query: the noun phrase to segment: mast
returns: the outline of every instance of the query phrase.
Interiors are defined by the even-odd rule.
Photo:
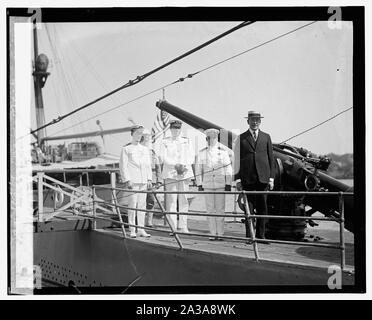
[[[50,73],[47,70],[49,62],[48,57],[44,54],[39,55],[38,51],[37,28],[36,21],[33,24],[34,50],[34,69],[33,73],[34,81],[35,101],[36,109],[36,120],[38,129],[45,124],[45,120],[44,107],[42,93],[42,89],[44,86],[47,78]],[[46,136],[46,129],[41,129],[43,130],[38,131],[37,136],[38,144],[43,148],[42,146],[44,139]]]
[[[106,147],[104,135],[103,133],[104,131],[101,125],[100,120],[98,120],[97,118],[96,123],[99,127],[100,129],[100,135],[102,139],[103,143],[104,154],[106,151]]]
[[[45,140],[46,141],[65,140],[77,138],[94,137],[101,136],[103,140],[105,135],[113,134],[116,134],[125,132],[129,132],[133,127],[134,126],[118,128],[114,129],[102,130],[102,128],[100,125],[100,129],[101,130],[82,133],[67,135],[57,136],[53,136],[45,137],[41,142],[42,144]]]

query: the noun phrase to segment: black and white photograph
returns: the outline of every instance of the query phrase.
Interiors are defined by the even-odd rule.
[[[364,293],[366,289],[365,122],[364,7],[242,7],[169,7],[7,8],[7,67],[8,295],[110,295],[322,293]]]

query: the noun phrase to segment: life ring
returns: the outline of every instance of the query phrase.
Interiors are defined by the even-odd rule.
[[[64,200],[64,192],[63,194],[61,187],[59,186],[55,186],[59,189],[57,190],[59,191],[55,190],[54,195],[54,202],[56,207],[60,207],[63,204]]]

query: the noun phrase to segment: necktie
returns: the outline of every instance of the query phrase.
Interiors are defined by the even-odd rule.
[[[257,131],[253,131],[253,137],[256,142],[257,137],[256,132]]]

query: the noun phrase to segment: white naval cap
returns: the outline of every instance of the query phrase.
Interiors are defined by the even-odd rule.
[[[215,128],[209,128],[205,130],[204,133],[208,136],[214,133],[218,135],[220,132],[221,131]]]
[[[132,126],[130,130],[132,135],[133,135],[134,132],[138,130],[142,130],[145,128],[141,125],[136,125]]]
[[[145,128],[142,133],[142,135],[151,135],[151,133],[149,129]]]

